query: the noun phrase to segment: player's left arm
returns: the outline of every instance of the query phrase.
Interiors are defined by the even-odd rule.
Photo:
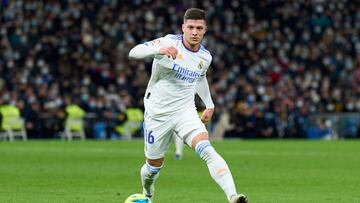
[[[205,123],[209,122],[211,119],[214,111],[214,107],[215,107],[211,97],[210,89],[205,75],[202,75],[198,80],[196,86],[196,92],[203,102],[205,104],[206,108],[202,114],[201,119],[202,122]]]

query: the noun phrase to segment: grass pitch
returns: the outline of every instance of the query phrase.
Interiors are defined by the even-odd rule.
[[[139,173],[140,168],[144,162],[142,141],[137,141],[76,141],[72,142],[56,141],[0,142],[0,202],[31,203],[83,202],[88,203],[123,203],[128,195],[141,192]],[[235,141],[213,142],[214,147],[224,158],[230,167],[239,192],[246,194],[250,203],[328,203],[360,203],[360,141],[284,141],[274,140],[272,141]],[[156,185],[156,203],[227,203],[224,193],[211,178],[203,161],[189,148],[185,149],[184,160],[175,160],[172,146],[167,153],[165,165]]]

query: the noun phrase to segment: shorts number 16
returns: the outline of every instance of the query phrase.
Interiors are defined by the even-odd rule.
[[[150,144],[153,144],[154,142],[154,137],[152,133],[154,132],[152,131],[145,130],[146,141]]]

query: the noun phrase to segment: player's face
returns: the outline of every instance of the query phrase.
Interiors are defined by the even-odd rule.
[[[204,20],[200,20],[188,19],[190,20],[186,20],[182,26],[182,28],[184,35],[184,39],[189,45],[193,47],[199,45],[201,42],[207,29],[206,24]]]

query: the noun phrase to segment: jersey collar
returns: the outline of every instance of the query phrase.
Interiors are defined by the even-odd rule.
[[[189,47],[188,49],[184,43],[183,35],[181,35],[181,40],[183,45],[187,50],[191,52],[196,53],[201,49],[201,43],[200,45],[198,49],[199,50],[194,51],[189,49]]]

